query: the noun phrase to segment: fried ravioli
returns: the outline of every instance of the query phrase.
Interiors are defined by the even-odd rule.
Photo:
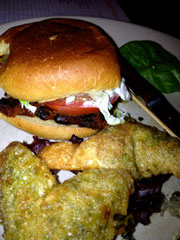
[[[66,141],[62,142],[57,142],[54,144],[50,144],[50,145],[45,147],[38,155],[40,158],[45,160],[49,169],[61,169],[59,168],[66,169],[71,169],[71,160],[75,152],[79,146],[79,144],[75,144],[69,141]],[[63,163],[63,167],[62,165]]]
[[[55,152],[56,157],[55,168],[61,169],[80,170],[100,168],[104,168],[123,169],[129,172],[134,178],[138,179],[144,177],[149,177],[153,175],[172,173],[177,177],[180,177],[180,141],[177,139],[169,136],[165,133],[157,130],[157,129],[137,123],[126,122],[128,123],[113,126],[109,126],[97,134],[83,141],[72,155],[72,157],[68,159],[68,163],[64,164],[62,157],[61,160]],[[47,163],[53,158],[45,152],[46,147],[40,155]]]
[[[13,143],[3,151],[2,155],[3,161],[1,169],[1,213],[3,220],[3,224],[5,231],[5,240],[46,239],[56,240],[67,239],[87,239],[95,239],[110,240],[114,238],[115,234],[115,221],[113,217],[117,214],[126,215],[127,211],[129,195],[133,192],[133,180],[129,174],[125,171],[116,169],[97,169],[85,171],[66,181],[60,185],[48,169],[46,165],[29,150],[24,146],[17,143]]]

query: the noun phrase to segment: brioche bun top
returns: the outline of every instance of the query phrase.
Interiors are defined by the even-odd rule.
[[[9,55],[3,70],[0,74],[0,86],[10,95],[15,98],[33,102],[38,101],[44,101],[53,100],[71,95],[82,93],[87,93],[91,91],[99,91],[119,87],[121,79],[120,72],[120,68],[116,51],[115,46],[102,30],[90,23],[84,21],[71,19],[64,19],[59,18],[55,19],[48,19],[43,21],[17,26],[6,31],[0,38],[0,43],[9,44]]]

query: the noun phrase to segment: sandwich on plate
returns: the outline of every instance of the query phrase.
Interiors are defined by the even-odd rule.
[[[108,125],[115,125],[124,121],[124,113],[118,112],[118,117],[113,115],[114,107],[120,99],[126,100],[130,97],[120,73],[120,68],[116,46],[103,30],[91,23],[79,20],[57,18],[55,19],[49,19],[13,27],[9,29],[0,36],[0,86],[4,91],[4,96],[0,101],[0,118],[1,118],[14,126],[34,135],[51,139],[70,139],[73,134],[81,138],[89,136],[94,134]]]

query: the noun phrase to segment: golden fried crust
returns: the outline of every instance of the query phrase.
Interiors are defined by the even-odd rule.
[[[157,129],[136,123],[127,123],[114,126],[109,126],[100,132],[84,141],[79,146],[75,151],[71,152],[72,157],[68,158],[68,165],[66,160],[61,158],[57,153],[59,153],[58,148],[54,146],[56,158],[55,165],[59,169],[81,170],[98,168],[123,169],[127,171],[135,178],[149,177],[153,175],[172,173],[177,177],[180,178],[180,141],[177,139],[169,136],[165,133],[157,130]],[[53,169],[53,155],[48,154],[48,148],[45,152],[46,147],[40,157],[51,164]],[[67,151],[69,147],[65,143],[62,154]]]
[[[1,186],[0,191],[1,204],[0,209],[3,219],[3,223],[5,230],[5,239],[8,240],[16,239],[20,240],[29,239],[42,239],[61,240],[68,239],[71,235],[71,239],[102,240],[112,240],[115,236],[115,224],[114,215],[118,214],[123,215],[127,214],[128,203],[129,195],[134,192],[133,180],[127,172],[116,169],[101,169],[87,170],[64,182],[61,185],[57,183],[55,178],[50,172],[46,165],[29,150],[21,144],[13,143],[3,152],[3,160],[2,173],[0,177]]]
[[[64,96],[92,91],[104,90],[119,87],[121,78],[119,63],[115,48],[110,40],[97,27],[90,23],[78,20],[64,19],[50,19],[34,23],[16,27],[10,29],[1,36],[0,43],[3,39],[6,43],[10,43],[10,54],[5,65],[5,69],[0,75],[0,86],[10,95],[15,98],[30,101],[45,101],[64,97]]]
[[[133,136],[134,150],[134,155],[136,163],[137,168],[140,173],[140,175],[147,178],[153,175],[173,173],[176,177],[180,178],[180,141],[177,139],[169,136],[165,133],[156,130],[156,129],[148,127],[137,125],[134,132]]]
[[[1,167],[3,160],[2,154],[0,152],[0,167]]]
[[[105,129],[101,131],[97,134],[83,141],[72,154],[72,157],[68,158],[68,164],[66,159],[61,158],[61,156],[57,154],[61,151],[61,145],[56,147],[54,145],[53,149],[56,151],[52,155],[48,154],[49,148],[45,147],[41,154],[41,158],[47,161],[47,165],[51,164],[52,168],[56,168],[58,165],[58,169],[62,169],[81,170],[99,168],[111,168],[124,169],[130,172],[134,178],[138,178],[139,176],[133,156],[133,151],[132,138],[133,130],[135,126],[132,124],[121,124],[113,127],[109,126]],[[69,147],[66,142],[62,151],[62,155],[68,151]],[[55,163],[53,164],[54,155],[57,157]],[[49,153],[52,153],[51,149]],[[60,151],[58,149],[60,146]]]
[[[52,144],[46,147],[39,153],[38,157],[44,160],[47,164],[48,168],[53,169],[70,169],[72,168],[71,164],[71,160],[73,156],[79,145],[80,144],[74,144],[71,142],[59,142],[55,144]]]
[[[104,168],[115,168],[124,169],[130,172],[134,178],[138,178],[139,175],[137,171],[136,165],[134,161],[133,156],[132,135],[134,126],[125,124],[121,125],[121,124],[114,127],[112,126],[107,127],[106,129],[93,136],[87,140],[81,143],[79,147],[75,153],[72,160],[72,167],[76,167],[79,169]]]
[[[180,141],[177,139],[169,136],[165,133],[151,127],[136,123],[125,123],[125,124],[109,127],[97,134],[91,137],[86,141],[82,142],[72,158],[72,167],[77,166],[77,168],[99,168],[103,167],[110,168],[118,168],[127,170],[134,178],[149,177],[153,175],[172,173],[179,178],[180,176]]]

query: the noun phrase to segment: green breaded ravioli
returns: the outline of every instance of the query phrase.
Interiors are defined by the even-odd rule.
[[[43,162],[24,146],[18,143],[14,143],[7,147],[2,154],[1,181],[1,214],[5,231],[5,240],[31,240],[52,239],[57,240],[64,239],[80,239],[84,240],[93,239],[100,239],[104,240],[113,239],[115,235],[115,221],[113,217],[115,214],[126,215],[128,204],[129,195],[133,192],[133,181],[130,175],[126,171],[115,169],[97,169],[81,172],[77,175],[61,184],[59,184]]]

